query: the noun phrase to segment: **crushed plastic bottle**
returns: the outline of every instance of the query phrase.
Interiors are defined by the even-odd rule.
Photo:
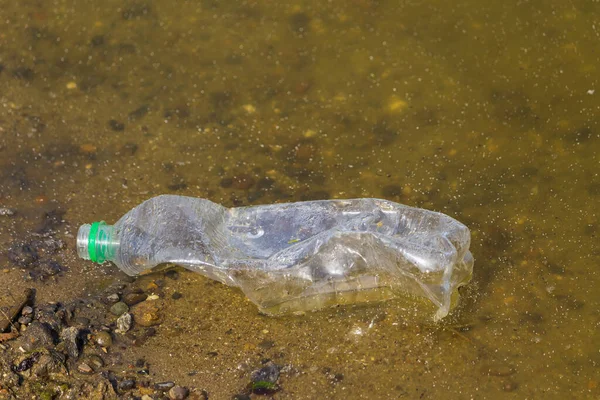
[[[164,263],[174,263],[228,285],[239,287],[265,314],[274,315],[320,309],[327,306],[383,300],[400,297],[414,301],[424,300],[433,306],[435,321],[446,316],[458,298],[457,288],[471,280],[473,259],[469,250],[470,232],[466,226],[446,215],[379,199],[326,200],[232,208],[227,208],[204,199],[162,194],[148,200],[131,210],[113,225],[97,222],[80,226],[77,237],[77,249],[79,257],[100,263],[111,261],[129,275],[136,275]]]

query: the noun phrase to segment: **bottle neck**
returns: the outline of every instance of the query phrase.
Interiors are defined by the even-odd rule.
[[[119,244],[113,229],[113,225],[108,225],[103,221],[88,224],[84,224],[79,228],[77,238],[77,248],[78,256],[84,259],[99,263],[107,261],[113,261]]]

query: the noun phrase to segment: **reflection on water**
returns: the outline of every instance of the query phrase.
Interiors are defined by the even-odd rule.
[[[54,278],[37,285],[39,300],[65,300],[106,285],[117,270],[76,260],[73,235],[80,223],[103,219],[112,222],[141,201],[159,193],[174,193],[208,198],[228,206],[329,198],[378,197],[444,212],[472,228],[475,275],[459,310],[441,326],[406,326],[396,305],[341,309],[300,318],[274,319],[260,316],[237,290],[213,285],[191,273],[177,283],[182,300],[166,302],[166,320],[144,347],[124,350],[152,361],[157,379],[171,379],[208,390],[217,399],[237,394],[245,381],[237,367],[269,358],[288,367],[281,398],[439,398],[449,393],[458,398],[538,398],[590,398],[598,396],[598,262],[599,135],[598,30],[599,5],[589,1],[462,2],[422,1],[386,2],[359,0],[343,3],[217,2],[216,1],[0,2],[0,204],[16,214],[0,213],[0,236],[4,281],[15,288],[28,286],[18,269],[36,265]],[[68,271],[58,276],[14,243],[54,222],[67,248],[60,261]]]

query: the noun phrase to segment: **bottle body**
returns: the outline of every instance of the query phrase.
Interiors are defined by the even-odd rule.
[[[435,308],[435,320],[444,317],[455,301],[457,288],[469,281],[472,273],[473,259],[469,251],[470,235],[467,227],[446,215],[378,199],[329,200],[232,208],[226,208],[204,199],[166,195],[147,200],[121,218],[107,235],[104,258],[113,262],[127,274],[135,275],[162,263],[174,263],[232,286],[238,286],[266,314],[278,314],[317,309],[332,305],[380,300],[401,296],[428,300]]]

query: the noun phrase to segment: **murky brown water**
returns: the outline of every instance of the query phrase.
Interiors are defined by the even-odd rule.
[[[472,228],[475,275],[459,309],[440,326],[405,326],[394,302],[371,307],[339,309],[295,318],[262,317],[240,292],[182,270],[180,280],[168,282],[163,303],[164,321],[142,347],[116,349],[129,359],[144,357],[151,365],[152,378],[206,389],[214,399],[227,399],[245,388],[250,371],[267,358],[287,367],[275,398],[403,398],[414,399],[599,398],[600,250],[598,243],[600,86],[599,79],[600,3],[588,1],[449,2],[445,1],[258,2],[178,1],[1,1],[0,11],[0,206],[17,210],[15,216],[0,216],[1,290],[36,287],[38,301],[65,301],[94,294],[122,276],[113,265],[99,266],[76,259],[73,238],[79,224],[102,219],[111,222],[148,197],[166,192],[207,198],[228,206],[327,198],[378,197],[448,213]],[[26,280],[5,254],[13,243],[38,228],[47,211],[68,246],[58,259],[69,270],[42,282]],[[181,300],[171,300],[173,291],[183,293]]]

